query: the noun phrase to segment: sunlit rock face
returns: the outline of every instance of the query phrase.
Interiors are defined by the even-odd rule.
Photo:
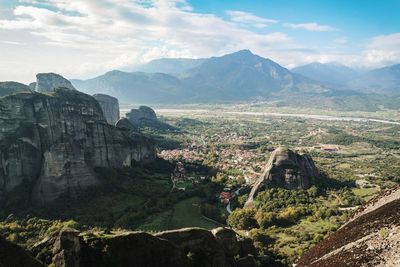
[[[320,179],[320,174],[314,163],[313,159],[308,154],[301,155],[296,153],[289,149],[283,148],[279,148],[272,152],[272,153],[262,176],[257,180],[252,189],[245,205],[247,207],[252,206],[254,199],[258,193],[266,188],[275,188],[273,187],[283,188],[291,190],[296,189],[306,189],[310,187],[315,179]]]
[[[58,74],[52,73],[40,73],[36,75],[36,78],[35,91],[44,93],[48,92],[52,92],[56,89],[60,87],[67,88],[72,90],[76,90],[75,89],[69,80],[65,79],[65,78]]]
[[[94,172],[94,167],[116,167],[129,166],[135,162],[148,162],[155,158],[155,149],[152,141],[140,134],[132,134],[130,130],[118,128],[107,123],[99,103],[91,96],[66,88],[58,88],[51,94],[29,93],[21,93],[8,96],[0,99],[0,194],[11,190],[25,182],[33,185],[32,196],[35,201],[41,203],[51,202],[63,194],[76,195],[82,189],[88,186],[97,184],[98,180]]]
[[[109,124],[114,125],[116,124],[120,117],[119,102],[117,98],[108,95],[102,94],[96,94],[92,96],[99,102],[99,103],[103,111],[104,116]]]

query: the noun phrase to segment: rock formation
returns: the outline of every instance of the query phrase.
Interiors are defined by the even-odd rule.
[[[16,82],[0,82],[0,97],[6,96],[7,95],[16,93],[21,92],[29,92],[30,90],[31,89],[27,86],[23,84]]]
[[[80,266],[81,240],[79,236],[79,231],[72,229],[63,229],[59,234],[58,238],[55,240],[52,251],[53,256],[52,261],[56,266]]]
[[[384,266],[400,266],[400,185],[386,191],[368,202],[356,211],[350,219],[336,232],[313,247],[301,257],[296,266],[300,267],[335,266],[363,266],[367,267]]]
[[[153,235],[142,232],[127,232],[107,233],[97,232],[81,233],[72,229],[63,229],[54,240],[47,239],[43,243],[52,256],[48,257],[49,261],[44,263],[62,267],[119,266],[180,267],[190,266],[195,267],[240,267],[247,266],[256,267],[255,259],[256,255],[243,254],[239,253],[239,246],[236,234],[232,229],[218,228],[211,231],[199,228],[185,228],[176,230],[163,232]]]
[[[145,106],[141,106],[137,109],[132,109],[128,114],[127,112],[126,117],[135,125],[140,125],[144,123],[150,123],[158,121],[157,116],[155,112],[152,108]]]
[[[154,146],[152,141],[139,134],[132,135],[131,131],[117,128],[106,122],[99,104],[93,97],[68,88],[58,88],[51,95],[36,93],[21,93],[8,96],[0,99],[0,196],[24,183],[34,184],[33,198],[36,202],[45,203],[54,200],[62,194],[76,195],[81,189],[99,183],[93,170],[94,167],[116,167],[129,166],[135,162],[144,162],[153,160],[155,156]]]
[[[132,109],[130,112],[126,113],[126,116],[129,120],[134,126],[139,128],[144,127],[148,127],[157,129],[162,130],[176,130],[174,127],[166,123],[159,121],[155,112],[152,108],[145,106],[141,106],[137,109]]]
[[[277,148],[271,155],[266,168],[263,174],[254,184],[247,201],[244,207],[250,207],[253,205],[253,201],[257,194],[264,189],[270,187],[278,187],[291,190],[294,189],[306,189],[310,187],[314,180],[320,178],[320,174],[311,157],[308,154],[300,155],[286,148]]]
[[[108,95],[102,94],[94,94],[93,96],[99,103],[103,111],[103,113],[106,119],[109,124],[114,125],[116,124],[120,117],[119,103],[117,98]]]
[[[178,246],[183,251],[187,253],[190,252],[197,266],[219,266],[223,267],[228,266],[233,266],[234,262],[229,249],[230,245],[226,245],[227,250],[216,239],[212,232],[199,228],[187,228],[183,229],[179,229],[160,233],[155,236],[169,241]],[[234,240],[236,244],[236,234],[233,232],[235,236]]]
[[[31,256],[22,248],[0,237],[0,266],[9,267],[15,267],[19,266],[30,267],[43,267],[48,266],[41,263]]]
[[[60,87],[66,88],[70,89],[75,90],[75,89],[69,80],[65,79],[65,78],[58,74],[52,73],[40,73],[36,75],[36,85],[35,89],[37,92],[48,93],[46,92],[51,92]]]

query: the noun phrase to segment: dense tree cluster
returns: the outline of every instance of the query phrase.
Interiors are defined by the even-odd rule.
[[[312,187],[307,190],[290,190],[279,188],[271,188],[259,193],[255,200],[255,208],[236,209],[228,218],[227,223],[233,228],[247,230],[253,228],[257,228],[266,229],[272,226],[284,227],[296,224],[302,219],[307,219],[311,221],[316,221],[322,219],[326,219],[339,214],[337,206],[329,207],[324,206],[319,203],[319,197],[328,194],[327,192],[321,192],[317,187]],[[331,197],[336,198],[340,206],[346,207],[360,205],[362,201],[350,190],[345,188],[331,193]]]

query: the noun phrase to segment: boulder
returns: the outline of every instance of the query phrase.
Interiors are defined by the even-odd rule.
[[[51,238],[44,240],[35,246],[36,254],[43,246],[52,248],[52,258],[45,263],[65,267],[87,267],[92,266],[105,267],[109,266],[166,267],[184,267],[188,266],[197,267],[224,267],[253,266],[255,257],[246,255],[237,255],[238,247],[229,243],[237,244],[236,233],[232,230],[225,228],[220,228],[210,231],[199,228],[186,228],[162,232],[155,235],[142,232],[125,232],[121,231],[115,232],[79,232],[73,229],[63,229],[55,239]],[[237,256],[241,259],[236,261]]]
[[[71,82],[60,75],[55,73],[40,73],[36,75],[36,82],[35,91],[45,93],[52,92],[56,89],[61,87],[66,88],[73,90],[76,90],[71,83]]]
[[[300,155],[289,149],[280,147],[273,151],[268,162],[265,170],[261,177],[257,180],[253,186],[248,199],[244,207],[252,207],[254,199],[259,192],[266,188],[278,187],[291,190],[296,189],[307,189],[313,184],[316,179],[320,179],[321,176],[312,159],[308,154]]]
[[[8,192],[25,182],[33,185],[32,195],[35,202],[43,204],[54,200],[63,194],[76,195],[84,188],[98,183],[97,177],[93,171],[94,167],[118,168],[124,166],[130,166],[134,163],[140,163],[149,162],[155,159],[156,155],[153,141],[138,133],[132,134],[128,131],[122,130],[107,123],[99,104],[93,97],[67,88],[58,88],[52,94],[28,93],[21,93],[7,96],[0,99],[0,164],[0,192]]]
[[[91,235],[79,235],[75,232],[61,232],[58,240],[56,241],[54,251],[53,264],[58,267],[87,267],[94,266],[98,267],[119,266],[125,266],[140,267],[144,266],[153,267],[164,266],[169,267],[184,267],[189,266],[189,261],[185,254],[177,247],[169,241],[155,237],[149,234],[142,232],[128,232],[116,234],[108,234],[105,236],[101,234]]]
[[[103,113],[106,119],[109,124],[114,125],[116,124],[120,117],[119,102],[117,98],[108,95],[102,94],[94,94],[93,96],[99,103],[103,111]]]
[[[225,254],[224,248],[219,243],[211,232],[207,230],[199,228],[185,228],[181,229],[163,232],[156,234],[157,237],[168,240],[180,248],[186,254],[190,253],[192,261],[194,262],[194,266],[201,266],[206,267],[217,266],[224,267],[233,266],[234,262],[234,259]]]

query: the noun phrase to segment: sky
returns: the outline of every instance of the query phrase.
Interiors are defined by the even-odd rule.
[[[376,68],[400,63],[400,0],[133,0],[0,0],[0,81],[12,80],[27,83],[34,81],[37,72],[56,72],[68,78],[84,79],[93,77],[114,69],[129,70],[135,66],[159,58],[201,58],[222,55],[244,49],[249,49],[254,53],[273,60],[288,68],[315,62],[327,63],[332,62],[339,63],[356,68]]]

